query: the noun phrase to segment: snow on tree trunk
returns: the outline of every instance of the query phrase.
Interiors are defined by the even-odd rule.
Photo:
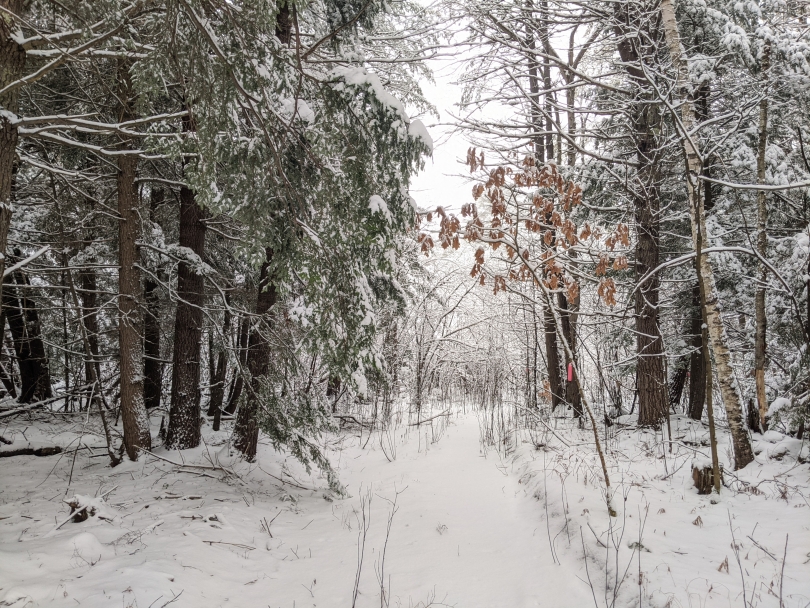
[[[198,446],[201,440],[200,421],[200,353],[202,340],[204,292],[204,276],[186,260],[178,263],[177,305],[175,323],[171,399],[169,422],[167,430],[166,447],[173,449],[188,449]],[[185,186],[180,189],[179,246],[189,250],[202,261],[203,257],[206,228],[204,221],[204,213],[197,203],[194,192]]]
[[[703,304],[710,343],[714,354],[716,372],[733,442],[735,469],[741,469],[754,460],[751,445],[744,423],[740,396],[734,383],[734,378],[725,330],[722,322],[721,313],[713,271],[708,255],[701,255],[698,261],[699,277],[703,284],[704,300]],[[695,132],[695,112],[690,95],[691,91],[688,68],[682,52],[677,20],[672,0],[661,0],[662,22],[669,54],[676,69],[677,79],[676,94],[680,103],[682,132],[681,139],[685,157],[687,173],[686,178],[693,243],[697,250],[700,238],[707,240],[705,212],[698,181],[702,171],[702,164],[692,139]]]
[[[8,235],[12,213],[12,189],[14,179],[18,128],[10,119],[19,111],[19,86],[0,94],[0,108],[5,111],[0,116],[0,278],[5,268],[5,256],[8,244]],[[22,15],[24,2],[20,0],[3,0],[2,5],[5,10],[0,15],[0,89],[4,89],[9,85],[21,77],[26,60],[26,52],[18,42],[19,26],[10,13]]]
[[[766,346],[767,327],[766,306],[766,292],[765,288],[768,270],[764,264],[759,262],[759,281],[755,295],[755,317],[756,321],[755,342],[755,381],[757,401],[760,419],[759,425],[762,430],[766,429],[766,416],[768,409],[765,380],[765,373],[767,365]],[[757,182],[764,185],[766,176],[766,158],[768,123],[768,98],[766,94],[761,100],[759,106],[759,124],[757,158]],[[757,249],[762,259],[766,259],[768,242],[767,229],[768,211],[765,191],[761,190],[757,192]],[[767,80],[770,58],[770,44],[766,43],[761,64],[763,80]]]
[[[121,415],[124,431],[124,441],[127,454],[131,460],[137,460],[140,448],[151,450],[151,438],[148,419],[143,398],[143,344],[141,339],[142,319],[140,304],[140,286],[139,253],[136,244],[140,237],[140,220],[138,206],[138,194],[135,182],[137,157],[121,155],[118,159],[118,178],[117,182],[119,221],[119,292],[118,297],[119,319],[120,381]]]

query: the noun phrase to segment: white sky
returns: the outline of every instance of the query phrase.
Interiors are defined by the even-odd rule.
[[[442,126],[453,121],[449,112],[455,112],[455,105],[461,98],[461,87],[453,84],[456,79],[454,62],[446,60],[433,60],[428,64],[434,72],[435,83],[422,82],[423,90],[429,101],[435,105],[440,114],[440,118],[437,122],[433,116],[426,116],[422,118],[434,142],[433,159],[427,158],[425,168],[412,182],[410,191],[420,208],[431,209],[441,205],[458,213],[462,204],[472,201],[471,184],[465,181],[463,176],[469,171],[464,164],[469,144],[461,134],[452,135],[450,126]]]

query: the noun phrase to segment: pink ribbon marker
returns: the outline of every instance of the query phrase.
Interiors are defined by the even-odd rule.
[[[573,363],[569,361],[567,369],[567,379],[568,383],[573,381]]]

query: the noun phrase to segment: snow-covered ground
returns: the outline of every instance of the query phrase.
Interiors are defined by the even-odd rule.
[[[609,429],[607,447],[618,517],[609,519],[602,499],[604,485],[589,433],[562,423],[556,437],[547,431],[521,431],[506,437],[498,449],[481,450],[481,423],[475,414],[458,414],[422,428],[402,426],[384,433],[330,437],[327,452],[348,492],[343,498],[330,493],[325,479],[263,445],[256,465],[233,461],[227,456],[226,433],[205,432],[206,446],[181,453],[156,450],[158,456],[187,465],[183,467],[150,457],[110,469],[101,449],[73,451],[84,421],[26,428],[21,420],[1,431],[15,446],[27,443],[72,446],[59,456],[0,459],[0,606],[244,607],[371,606],[543,607],[614,606],[781,606],[804,607],[810,603],[810,485],[806,445],[773,432],[757,442],[758,462],[726,481],[731,485],[715,504],[692,489],[690,463],[705,442],[703,425],[674,418],[672,454],[661,435],[618,426]],[[97,512],[82,523],[65,522],[71,510],[64,502],[76,495]],[[85,433],[83,443],[98,446],[97,438]]]

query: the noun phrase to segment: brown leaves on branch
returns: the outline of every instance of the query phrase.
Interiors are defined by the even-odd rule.
[[[492,276],[496,293],[507,290],[507,281],[532,282],[555,291],[563,290],[570,302],[579,296],[579,282],[558,262],[563,251],[577,244],[590,245],[603,243],[608,252],[631,245],[629,227],[621,222],[603,242],[599,230],[587,224],[579,228],[570,216],[571,210],[582,202],[582,188],[564,177],[553,164],[540,166],[532,155],[527,155],[520,163],[513,166],[499,166],[486,170],[484,152],[469,147],[466,163],[471,173],[484,172],[481,180],[472,187],[473,202],[461,206],[461,218],[468,218],[463,230],[461,220],[440,206],[433,211],[417,214],[416,229],[420,228],[422,216],[430,223],[435,213],[441,220],[437,239],[442,247],[458,249],[462,237],[471,242],[484,240],[495,252],[504,244],[509,267],[505,275]],[[594,272],[596,277],[602,277],[598,285],[597,294],[607,306],[616,305],[616,285],[613,279],[606,276],[609,271],[620,271],[629,268],[626,256],[619,253],[612,255],[601,249]],[[485,247],[477,247],[470,275],[484,285],[487,280],[484,265]],[[433,237],[424,232],[417,235],[421,250],[427,256],[434,247]],[[483,199],[489,203],[490,220],[486,226],[479,215],[477,204]]]
[[[609,306],[614,306],[616,303],[615,297],[616,289],[615,283],[612,278],[605,278],[600,283],[597,290],[599,297]]]

